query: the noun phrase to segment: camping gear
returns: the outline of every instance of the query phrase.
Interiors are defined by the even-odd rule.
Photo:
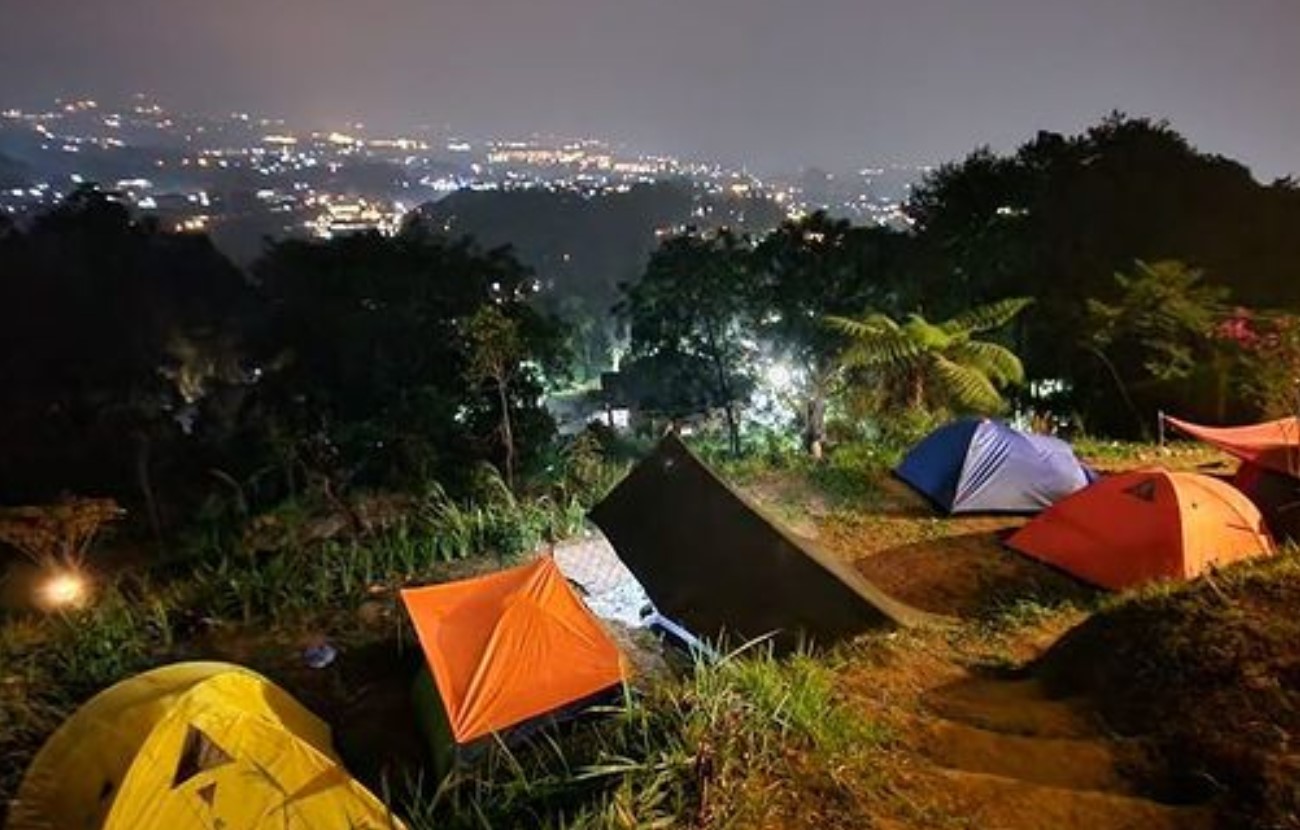
[[[1244,493],[1260,511],[1274,539],[1279,542],[1300,541],[1300,479],[1244,460],[1232,478],[1232,484]]]
[[[616,622],[630,628],[646,627],[645,617],[651,602],[644,589],[602,536],[595,534],[589,537],[562,543],[553,548],[552,555],[559,569],[567,580],[578,587],[585,605],[599,618]]]
[[[1234,427],[1212,427],[1197,424],[1162,415],[1163,420],[1188,435],[1210,444],[1243,461],[1289,476],[1300,478],[1300,418],[1291,417],[1258,424]]]
[[[1068,443],[1053,437],[1020,432],[999,421],[987,419],[960,419],[938,428],[916,445],[895,469],[895,474],[946,513],[996,512],[1015,513],[1036,513],[1093,482],[1097,476],[1078,461]]]
[[[337,656],[337,649],[327,642],[322,642],[309,646],[303,650],[303,661],[309,667],[315,669],[324,669],[333,663]]]
[[[402,826],[373,795],[349,776],[331,751],[329,727],[268,679],[239,666],[210,662],[172,664],[120,682],[85,703],[49,738],[29,767],[10,812],[8,830],[70,830],[77,827],[110,830],[204,830],[218,826],[227,830],[329,830],[398,828]]]
[[[463,744],[594,696],[621,684],[626,672],[617,646],[573,591],[550,556],[546,556],[526,565],[458,582],[402,590],[401,597],[416,630],[455,742]]]
[[[827,642],[856,634],[870,627],[924,621],[928,616],[886,596],[839,559],[784,531],[713,473],[674,435],[667,435],[589,515],[611,541],[617,554],[638,578],[659,611],[698,636],[718,641],[731,637],[749,639],[771,634],[778,649],[788,649],[806,640]]]
[[[1006,543],[1010,548],[1057,567],[1089,583],[1117,590],[1159,579],[1191,579],[1212,568],[1248,558],[1273,554],[1274,548],[1260,513],[1246,496],[1227,483],[1206,475],[1151,469],[1110,476],[1052,506],[1010,537]]]

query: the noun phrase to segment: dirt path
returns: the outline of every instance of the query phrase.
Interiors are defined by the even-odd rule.
[[[1012,656],[1021,665],[1072,622],[1063,618],[1014,633],[1007,642],[993,643],[935,632],[904,635],[893,643],[868,645],[869,651],[848,661],[842,675],[844,694],[863,716],[884,726],[893,737],[891,748],[880,759],[873,817],[883,830],[1211,830],[1215,816],[1208,806],[1161,803],[1148,784],[1159,778],[1140,745],[1109,735],[1093,716],[1086,700],[1052,698],[1032,676],[987,669],[991,648]]]
[[[937,517],[926,503],[897,481],[884,479],[870,504],[836,510],[796,486],[769,483],[753,495],[774,513],[801,516],[799,531],[850,562],[880,588],[924,610],[955,616],[960,622],[954,632],[908,632],[864,646],[865,653],[851,657],[843,673],[844,692],[866,717],[885,725],[896,740],[881,765],[882,795],[872,811],[876,826],[889,830],[1208,830],[1214,826],[1213,812],[1206,806],[1165,804],[1152,797],[1148,782],[1159,780],[1140,747],[1109,735],[1092,715],[1086,700],[1050,698],[1033,676],[1006,673],[1007,667],[1025,667],[1081,618],[1094,592],[1053,570],[1006,551],[1000,540],[1025,519],[1014,517]],[[1027,601],[1045,609],[1042,620],[997,628],[997,610]]]
[[[1161,804],[1142,795],[1142,756],[1138,749],[1101,734],[1079,701],[1049,699],[1035,680],[997,680],[971,677],[933,690],[923,700],[928,713],[915,733],[915,749],[931,766],[923,772],[934,782],[938,805],[982,828],[1058,828],[1062,830],[1207,830],[1213,826],[1213,815],[1204,807]]]

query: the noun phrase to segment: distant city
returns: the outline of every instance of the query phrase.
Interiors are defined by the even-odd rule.
[[[907,225],[901,206],[927,168],[883,165],[838,174],[810,168],[784,177],[763,178],[723,165],[633,152],[599,139],[539,136],[472,138],[429,127],[407,135],[378,135],[359,122],[324,131],[305,130],[280,119],[237,113],[215,117],[177,111],[141,94],[128,101],[111,103],[82,98],[59,99],[38,111],[10,108],[0,111],[0,212],[14,218],[54,205],[82,184],[94,183],[142,213],[156,216],[165,229],[182,232],[212,232],[216,238],[239,227],[262,236],[312,236],[324,238],[361,231],[396,233],[408,212],[457,191],[545,190],[590,195],[624,192],[642,183],[688,181],[699,195],[696,211],[702,224],[726,224],[710,214],[720,202],[717,197],[769,200],[790,218],[820,209],[860,224]]]

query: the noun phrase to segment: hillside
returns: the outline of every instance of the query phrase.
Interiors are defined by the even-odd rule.
[[[638,278],[659,240],[656,232],[691,225],[702,228],[725,226],[761,233],[776,226],[784,214],[773,202],[709,195],[687,182],[667,182],[634,186],[628,191],[586,195],[578,192],[535,189],[504,191],[461,191],[419,208],[419,217],[433,229],[454,236],[470,235],[485,247],[511,246],[524,264],[535,270],[552,302],[583,308],[602,318],[619,298],[618,285]]]
[[[0,631],[6,673],[0,686],[0,775],[7,799],[37,745],[72,707],[100,688],[143,667],[180,659],[221,659],[246,665],[269,676],[329,722],[348,769],[405,815],[411,828],[489,826],[853,828],[1077,828],[1081,830],[1297,827],[1293,740],[1297,724],[1293,609],[1300,571],[1292,554],[1178,587],[1110,598],[1005,549],[1000,538],[1023,517],[942,518],[886,473],[891,456],[858,452],[816,466],[803,462],[722,464],[722,471],[774,519],[846,560],[903,600],[943,615],[946,621],[911,630],[871,632],[828,651],[776,660],[760,647],[713,664],[684,662],[643,634],[615,628],[615,636],[636,667],[629,700],[477,756],[436,795],[421,783],[428,753],[416,730],[410,683],[421,662],[394,591],[414,569],[435,582],[491,571],[511,559],[465,555],[519,536],[514,551],[531,549],[548,521],[552,538],[570,537],[579,527],[545,501],[462,513],[444,501],[437,510],[370,498],[355,507],[373,529],[414,506],[426,518],[395,537],[376,530],[359,542],[311,542],[346,524],[289,512],[257,522],[261,557],[215,559],[173,578],[124,571],[96,605],[72,617],[37,622],[12,616]],[[1183,470],[1224,463],[1206,450],[1098,446],[1093,462],[1112,469],[1159,461]],[[333,642],[339,657],[323,669],[303,664],[303,647]]]

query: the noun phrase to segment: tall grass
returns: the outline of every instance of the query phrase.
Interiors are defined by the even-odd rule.
[[[656,828],[689,825],[724,816],[735,827],[759,823],[782,805],[771,800],[771,785],[812,771],[827,781],[837,780],[890,738],[883,730],[849,709],[837,694],[833,671],[824,663],[802,654],[782,661],[761,647],[731,654],[715,663],[699,662],[688,676],[638,692],[628,690],[620,704],[602,708],[594,719],[544,730],[511,747],[499,742],[433,790],[420,781],[407,781],[398,799],[412,829],[524,826],[544,828]]]
[[[125,677],[169,660],[175,640],[175,616],[166,597],[159,595],[140,595],[140,586],[115,584],[101,588],[95,602],[88,607],[40,620],[8,620],[0,629],[0,792],[13,793],[34,750],[82,700]]]
[[[575,488],[558,485],[539,496],[519,500],[503,488],[478,502],[456,501],[435,484],[420,498],[411,514],[388,530],[364,537],[288,546],[271,554],[242,551],[239,532],[209,532],[192,537],[188,563],[167,562],[171,575],[167,582],[152,582],[139,575],[98,586],[94,600],[84,609],[41,617],[13,615],[0,618],[0,795],[13,792],[31,755],[48,734],[85,698],[143,669],[175,659],[178,642],[192,628],[222,621],[281,626],[326,614],[336,617],[375,599],[392,602],[392,589],[402,584],[446,578],[448,564],[474,556],[492,556],[509,561],[548,542],[577,534],[583,527],[587,505]],[[285,539],[303,538],[294,525],[309,521],[309,512],[292,503],[276,513]],[[606,486],[608,473],[597,470],[591,492]]]

